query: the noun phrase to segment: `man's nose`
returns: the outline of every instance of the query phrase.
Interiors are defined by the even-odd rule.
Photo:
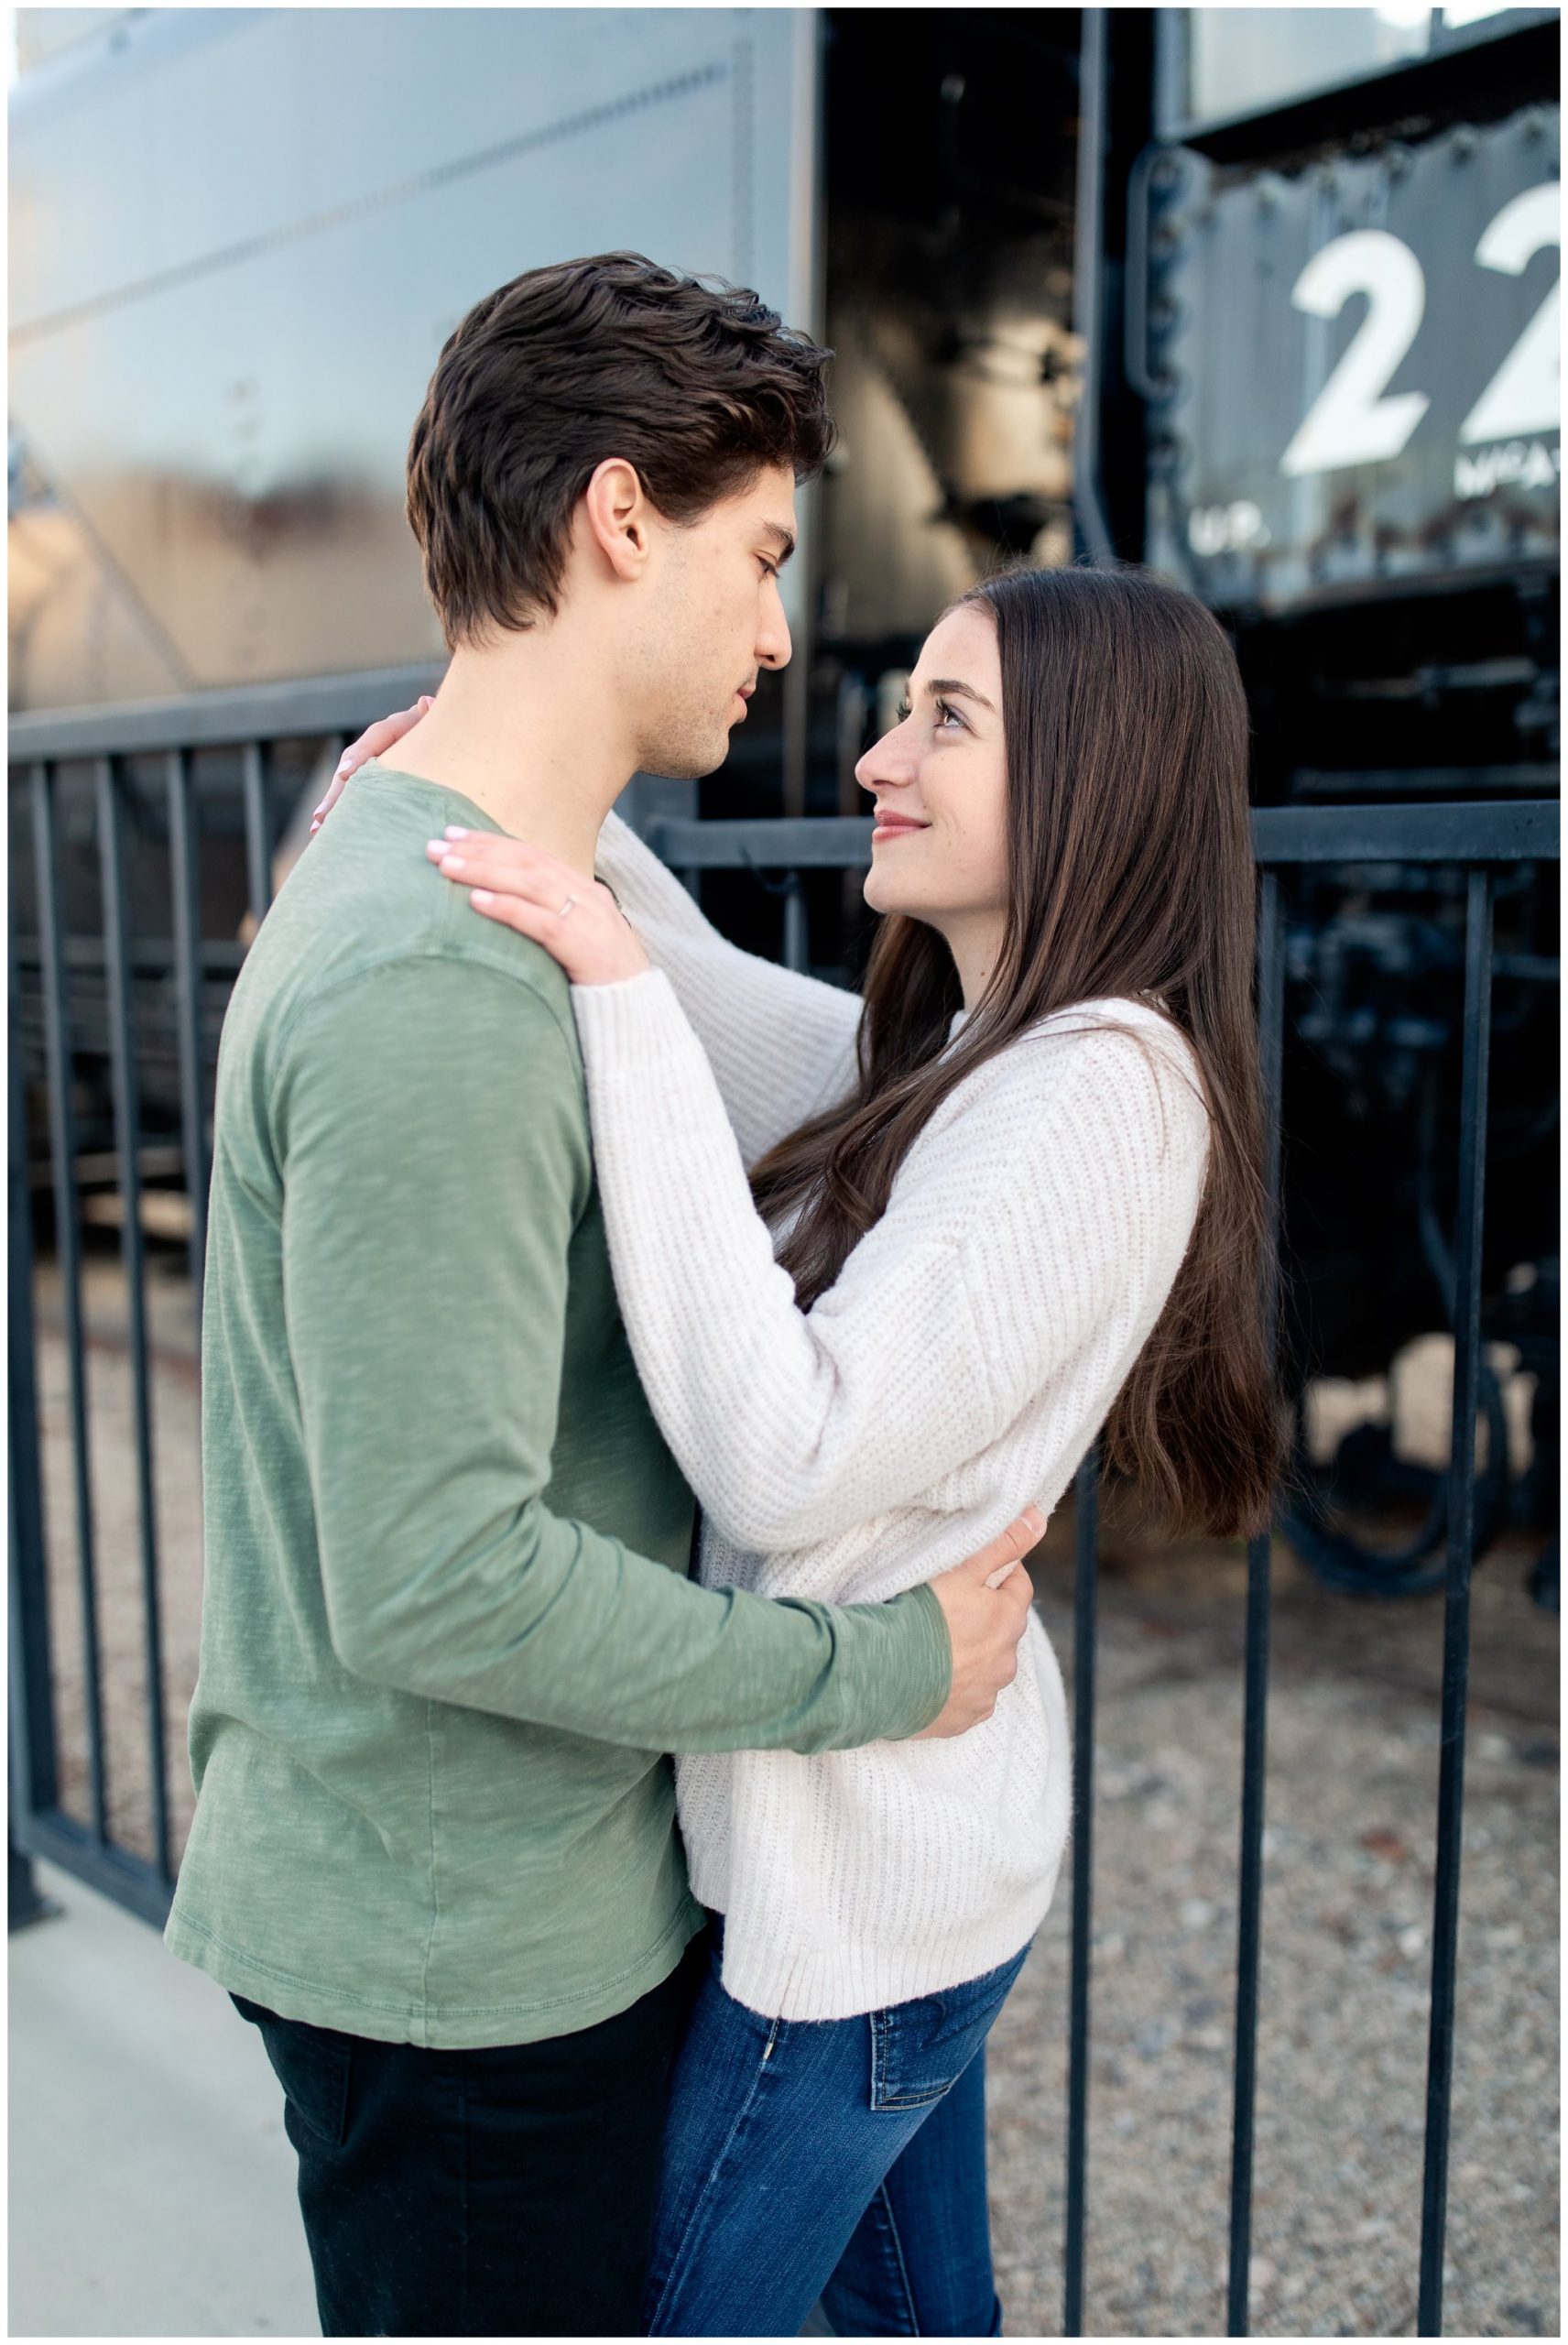
[[[789,627],[780,601],[776,595],[772,598],[775,607],[766,616],[757,640],[756,654],[759,666],[774,670],[780,669],[789,661],[792,647]]]

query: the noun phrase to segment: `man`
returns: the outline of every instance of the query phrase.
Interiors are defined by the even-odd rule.
[[[582,1072],[564,976],[532,943],[479,919],[426,862],[423,845],[451,821],[526,835],[591,876],[599,825],[635,769],[692,777],[716,767],[758,671],[789,656],[776,576],[794,540],[793,489],[826,453],[822,351],[784,333],[759,302],[618,255],[531,272],[477,305],[444,348],[410,444],[408,507],[452,660],[439,699],[386,772],[351,791],[269,912],[234,991],[220,1053],[204,1336],[206,1604],[190,1743],[200,1798],[167,1941],[232,1990],[282,2079],[327,2334],[635,2334],[668,2075],[702,1915],[685,1885],[667,1752],[747,1748],[814,1751],[974,1725],[1011,1677],[1030,1591],[1023,1572],[995,1591],[984,1580],[1041,1524],[889,1605],[833,1608],[703,1589],[688,1579],[692,1502],[648,1411],[618,1315],[593,1179]]]

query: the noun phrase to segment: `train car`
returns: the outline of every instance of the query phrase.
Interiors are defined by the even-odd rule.
[[[402,507],[408,431],[444,338],[474,300],[531,265],[623,245],[757,286],[788,317],[813,316],[821,25],[811,12],[682,9],[177,9],[16,12],[20,73],[11,98],[10,688],[12,716],[297,691],[305,681],[385,673],[387,707],[436,680],[443,650]],[[179,1116],[169,841],[159,758],[124,758],[136,1044],[149,1148],[167,1150]],[[112,1110],[94,776],[84,762],[58,773],[55,814],[79,1129],[85,1152],[108,1169]],[[210,1055],[255,904],[243,760],[217,747],[198,754],[204,1027]],[[255,772],[274,884],[303,843],[307,811],[323,786],[321,727],[303,726]],[[31,806],[14,787],[10,818],[22,1031],[35,1077],[44,1065]]]
[[[1160,11],[1155,49],[1154,136],[1128,167],[1120,375],[1144,435],[1145,557],[1202,594],[1231,628],[1249,691],[1259,804],[1439,803],[1555,793],[1559,754],[1559,32],[1556,10],[1290,11]],[[1286,1199],[1297,1355],[1352,1378],[1378,1373],[1408,1336],[1452,1324],[1458,1091],[1454,1042],[1464,931],[1463,877],[1432,866],[1353,867],[1297,878],[1288,906],[1290,1161]],[[1487,1329],[1535,1379],[1531,1471],[1508,1489],[1501,1391],[1490,1367],[1482,1379],[1489,1449],[1481,1545],[1512,1511],[1548,1533],[1556,1522],[1558,1367],[1557,939],[1555,869],[1523,862],[1498,877],[1485,1263]],[[1398,1555],[1371,1556],[1330,1526],[1331,1500],[1409,1485],[1384,1424],[1354,1434],[1326,1480],[1310,1479],[1291,1534],[1328,1576],[1386,1585],[1391,1565],[1431,1585],[1443,1530],[1439,1487],[1424,1527]],[[1547,1550],[1535,1583],[1544,1601],[1555,1594],[1555,1549]]]
[[[931,612],[996,561],[1147,560],[1205,599],[1235,639],[1253,711],[1258,805],[1465,802],[1551,793],[1558,753],[1557,11],[1387,7],[1195,9],[109,10],[76,42],[26,66],[13,101],[12,700],[20,713],[276,686],[370,670],[433,675],[441,651],[400,507],[406,433],[444,333],[480,292],[542,259],[623,245],[747,283],[832,346],[840,446],[802,504],[802,555],[789,573],[797,654],[690,808],[708,817],[855,813],[855,760],[887,718]],[[1432,864],[1318,868],[1288,885],[1287,1233],[1296,1378],[1379,1375],[1407,1339],[1448,1323],[1462,877]],[[1488,1368],[1482,1543],[1511,1516],[1546,1528],[1556,1510],[1556,925],[1550,867],[1519,863],[1499,876],[1486,1270],[1486,1333],[1536,1378],[1531,1467],[1509,1479],[1498,1377]],[[1373,1423],[1305,1477],[1291,1533],[1325,1577],[1392,1589],[1431,1586],[1443,1531],[1441,1478],[1411,1469]],[[243,778],[214,756],[204,777],[204,922],[215,1019],[245,918]],[[98,999],[90,780],[60,800],[86,1094]],[[801,958],[827,974],[855,968],[870,933],[853,873],[807,876]],[[761,879],[714,874],[703,900],[732,934],[777,951],[785,915]],[[270,776],[271,846],[293,852],[317,750],[279,748]],[[1344,1531],[1338,1503],[1417,1499],[1424,1523],[1379,1556]],[[133,862],[155,932],[168,848],[149,787]],[[176,1118],[171,1060],[143,1091],[147,1116]],[[17,890],[27,1017],[27,856]]]

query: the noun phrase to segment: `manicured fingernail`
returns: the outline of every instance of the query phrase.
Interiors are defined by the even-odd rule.
[[[471,903],[477,907],[487,906],[495,900],[492,892],[482,889],[477,889],[471,891]]]
[[[468,830],[464,827],[452,825],[447,827],[443,834],[448,839],[464,839],[470,834]]]
[[[321,820],[319,816],[313,819],[310,826],[310,835],[313,836],[321,828]]]
[[[466,864],[463,859],[449,854],[441,862],[441,868],[443,874],[448,876],[459,874],[466,869]]]

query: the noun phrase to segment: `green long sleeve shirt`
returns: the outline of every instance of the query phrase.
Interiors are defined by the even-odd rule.
[[[952,1658],[941,1610],[928,1587],[887,1604],[833,1608],[702,1588],[688,1577],[692,1502],[647,1406],[619,1317],[593,1174],[583,1074],[564,973],[536,944],[483,918],[424,859],[424,842],[452,821],[498,827],[456,793],[377,768],[357,776],[269,911],[235,987],[220,1049],[203,1334],[204,1597],[200,1674],[189,1729],[198,1805],[166,1937],[173,1952],[287,2017],[439,2048],[522,2042],[583,2029],[626,2007],[667,1975],[702,1918],[686,1886],[668,1752],[759,1747],[817,1752],[917,1732],[946,1700]]]

